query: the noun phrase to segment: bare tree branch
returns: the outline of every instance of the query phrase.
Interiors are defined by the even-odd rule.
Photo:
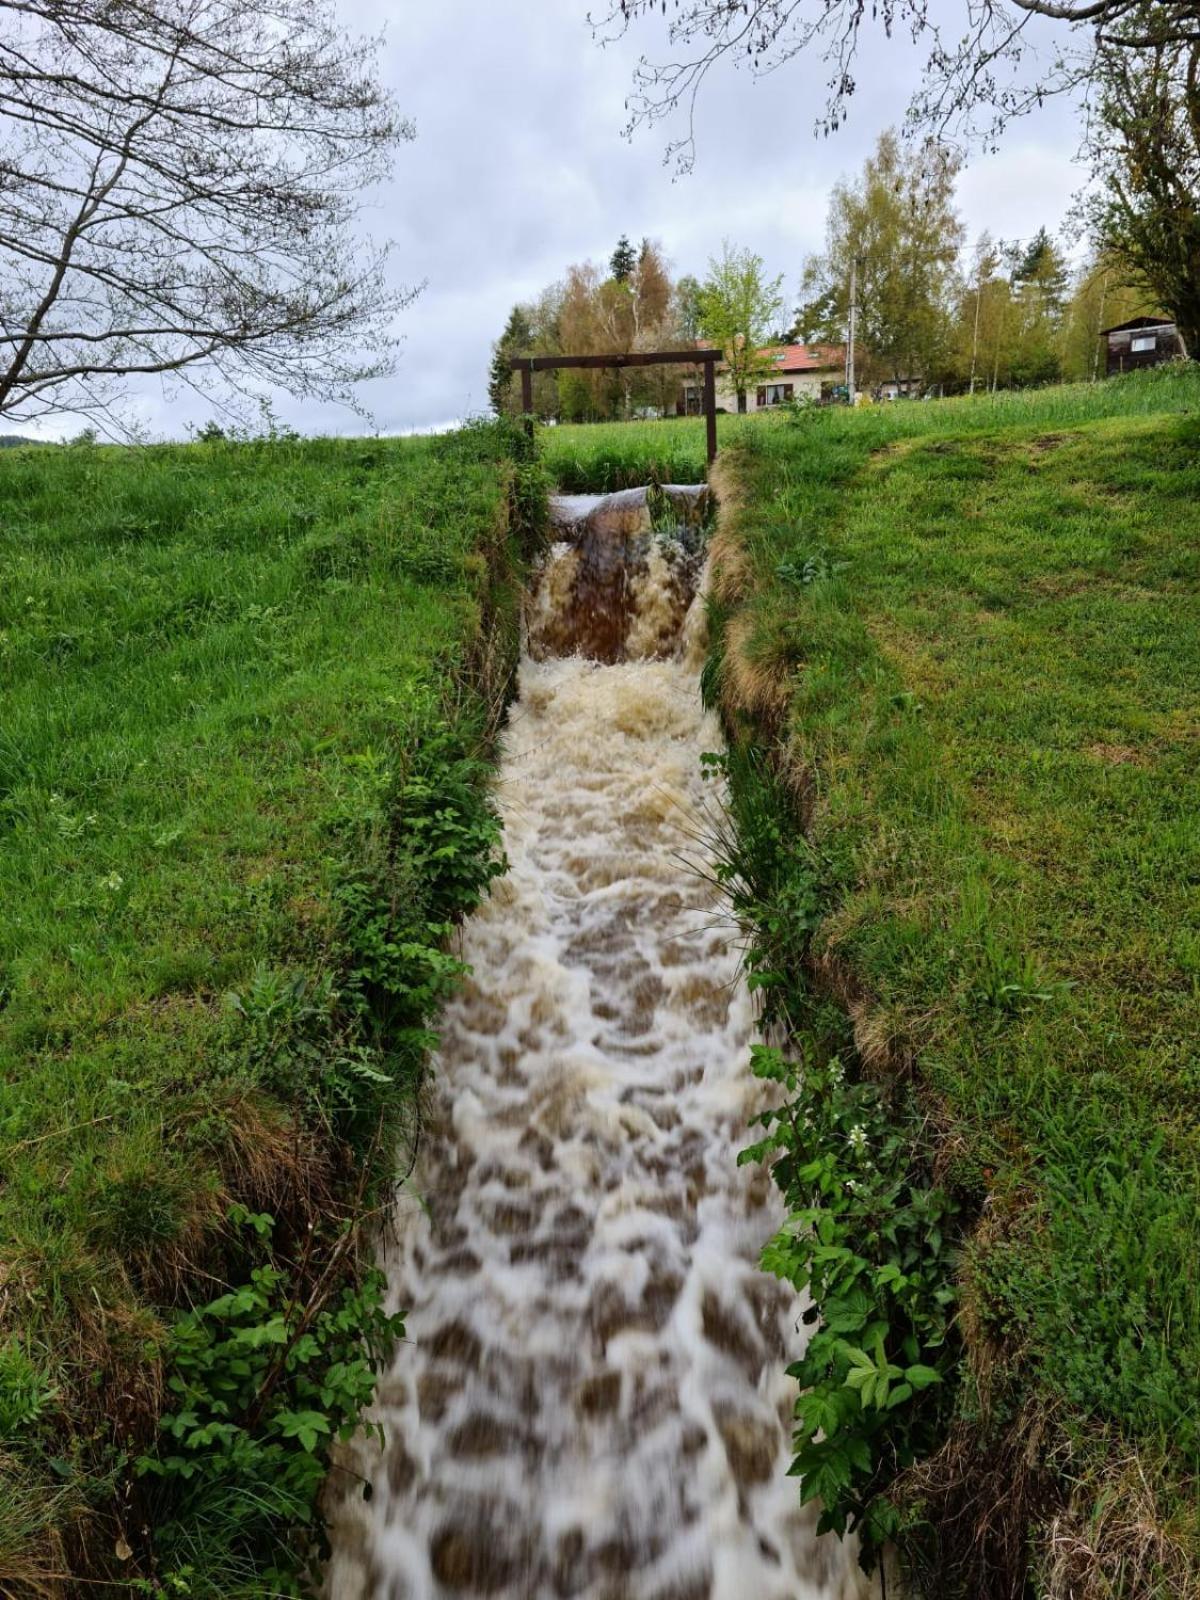
[[[1093,76],[1098,48],[1141,50],[1152,46],[1191,43],[1200,39],[1200,0],[1159,0],[1149,9],[1143,0],[959,0],[952,44],[947,44],[926,0],[677,0],[668,25],[668,60],[641,58],[628,101],[627,134],[678,117],[683,129],[667,145],[666,159],[686,172],[695,160],[696,106],[706,78],[723,61],[762,76],[809,50],[829,67],[826,107],[817,120],[817,130],[828,135],[841,125],[856,87],[854,65],[863,29],[879,28],[890,38],[901,32],[930,46],[926,74],[910,110],[911,125],[933,135],[968,134],[993,143],[1007,123],[1051,95],[1074,90]],[[667,11],[661,0],[610,0],[607,10],[590,18],[595,38],[604,43]],[[1064,26],[1058,51],[1049,63],[1036,59],[1025,37],[1026,24],[1035,17]],[[1132,20],[1153,11],[1153,25],[1137,27]]]
[[[270,388],[349,401],[356,382],[388,369],[394,314],[414,292],[387,288],[385,252],[358,241],[354,227],[360,195],[385,174],[393,148],[414,134],[374,78],[374,42],[348,39],[333,24],[328,0],[0,0],[0,415],[26,420],[58,410],[109,412],[126,377],[204,370],[206,392],[252,396]]]

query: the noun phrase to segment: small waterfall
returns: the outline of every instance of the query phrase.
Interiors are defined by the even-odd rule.
[[[763,1091],[747,1070],[752,1014],[730,935],[703,875],[703,818],[713,803],[698,759],[721,735],[700,704],[697,675],[703,651],[701,490],[560,498],[555,507],[559,535],[528,604],[528,645],[504,750],[499,791],[511,870],[463,932],[473,976],[446,1014],[436,1072],[435,1111],[411,1185],[401,1194],[384,1252],[395,1306],[407,1312],[407,1335],[377,1397],[387,1445],[362,1442],[330,1485],[330,1600],[432,1600],[477,1594],[520,1600],[855,1600],[871,1592],[849,1544],[815,1536],[815,1514],[786,1475],[793,1385],[782,1369],[804,1343],[795,1296],[757,1270],[757,1251],[782,1219],[779,1200],[763,1170],[735,1166]]]

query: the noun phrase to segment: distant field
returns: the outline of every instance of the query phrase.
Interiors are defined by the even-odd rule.
[[[958,1266],[957,1334],[966,1340],[955,1437],[974,1440],[963,1487],[946,1489],[947,1455],[907,1514],[954,1520],[960,1541],[1000,1539],[1007,1514],[1017,1518],[1016,1564],[1032,1519],[1048,1517],[1037,1450],[1055,1453],[1055,1493],[1067,1497],[1056,1546],[1038,1543],[1041,1593],[1167,1596],[1198,1592],[1200,1444],[1200,373],[1193,368],[1074,388],[818,413],[725,432],[725,566],[710,683],[742,737],[771,752],[807,822],[808,846],[778,855],[760,930],[769,950],[798,928],[821,984],[850,999],[863,1071],[918,1084],[920,1138],[933,1137],[934,1172],[981,1221]],[[680,462],[648,425],[587,448],[587,430],[559,430],[547,447],[550,466],[580,488],[638,470],[634,460]],[[872,1437],[867,1489],[894,1480],[905,1435]],[[905,1319],[881,1287],[861,1300],[862,1328]],[[869,1255],[867,1231],[887,1221],[860,1217],[855,1236],[821,1235]],[[794,970],[787,1004],[797,1019],[815,1002]],[[809,936],[795,919],[816,893],[819,909]],[[833,1129],[825,1151],[836,1164],[844,1135]]]
[[[274,1455],[222,1429],[240,1414],[212,1376],[193,1394],[191,1443],[171,1445],[197,1467],[162,1483],[129,1471],[136,1453],[155,1449],[157,1412],[186,1404],[160,1387],[172,1371],[170,1306],[205,1302],[267,1262],[282,1278],[258,1322],[235,1337],[272,1341],[339,1250],[340,1224],[360,1210],[408,1115],[427,1024],[456,968],[441,952],[449,927],[485,881],[495,841],[478,750],[514,651],[521,554],[509,507],[513,468],[494,429],[444,439],[5,451],[0,466],[0,1067],[3,1074],[0,1341],[0,1590],[41,1594],[39,1574],[106,1553],[120,1579],[177,1571],[187,1594],[251,1593],[258,1548],[308,1509],[315,1486],[302,1456],[325,1450],[329,1426],[270,1425],[270,1412],[252,1424]]]

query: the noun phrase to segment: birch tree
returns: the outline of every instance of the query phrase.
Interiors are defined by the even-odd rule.
[[[938,374],[948,355],[957,282],[956,265],[964,231],[953,205],[958,163],[950,153],[935,149],[906,147],[893,130],[884,131],[856,181],[838,183],[831,194],[825,250],[807,261],[802,280],[803,305],[799,314],[804,333],[839,343],[846,337],[852,269],[855,263],[858,307],[856,350],[861,346],[861,370],[868,379],[931,379]]]
[[[700,287],[697,304],[700,331],[704,338],[722,350],[729,381],[736,392],[738,412],[745,412],[748,386],[757,378],[772,371],[771,364],[758,353],[773,336],[783,302],[781,291],[782,277],[768,278],[762,257],[747,249],[734,248],[726,239],[720,257],[710,258],[706,277]]]

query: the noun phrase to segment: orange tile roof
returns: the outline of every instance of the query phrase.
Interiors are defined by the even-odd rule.
[[[769,357],[780,372],[800,372],[843,367],[845,360],[845,352],[843,346],[791,344],[785,346],[769,348],[760,353]]]

